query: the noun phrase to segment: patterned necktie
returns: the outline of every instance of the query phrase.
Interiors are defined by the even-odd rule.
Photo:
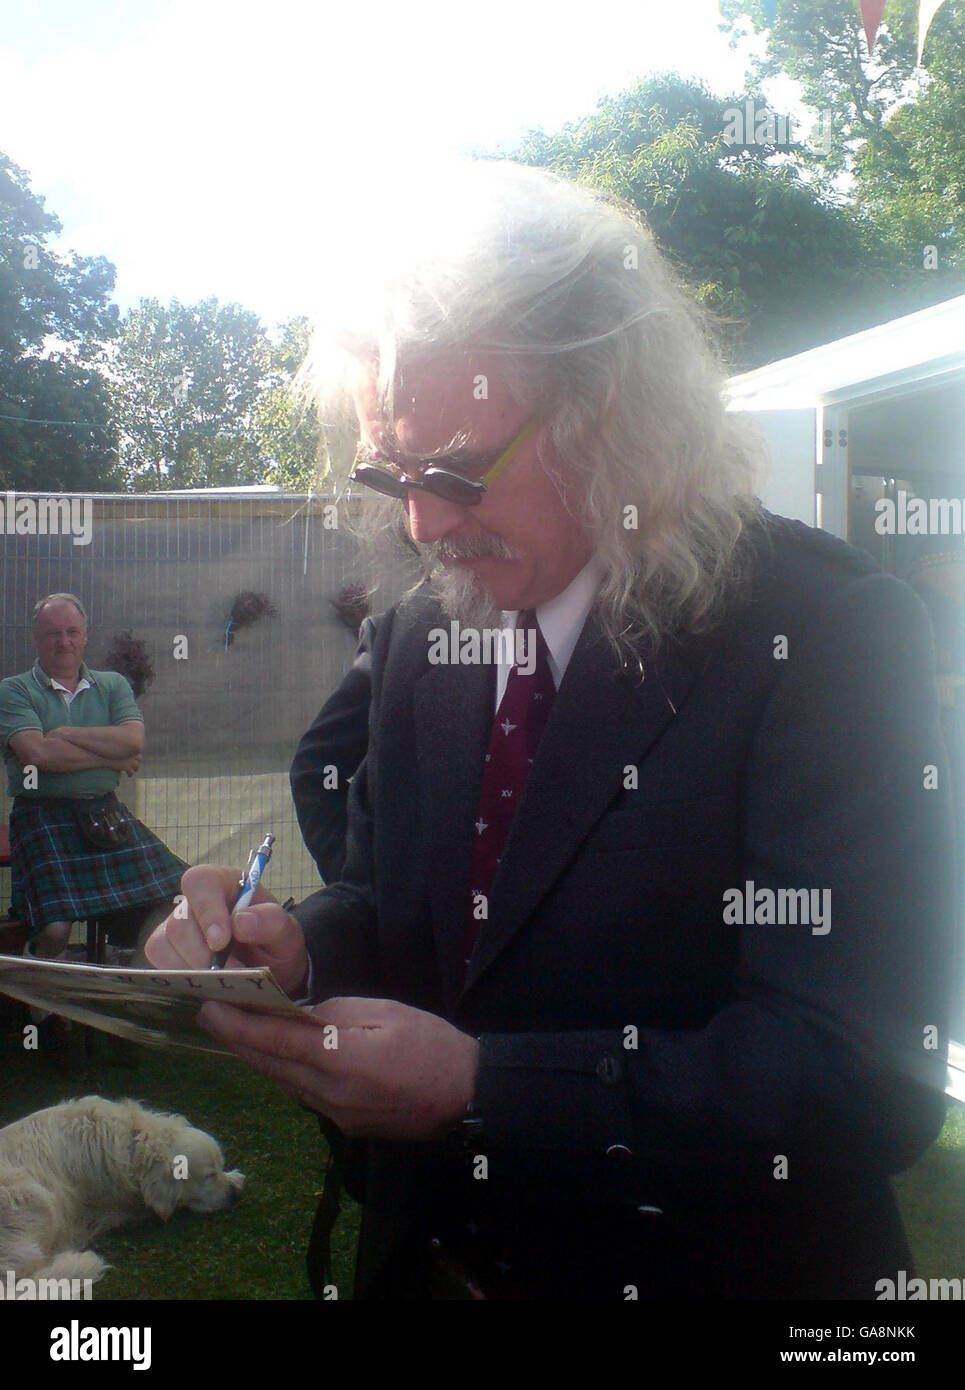
[[[545,642],[532,609],[519,613],[517,631],[526,630],[529,638],[523,651],[525,666],[534,668],[520,672],[518,665],[513,665],[493,725],[485,764],[479,809],[474,829],[469,901],[462,945],[464,970],[468,965],[488,908],[490,892],[513,819],[556,693]]]

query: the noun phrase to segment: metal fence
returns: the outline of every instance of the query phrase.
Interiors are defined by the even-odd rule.
[[[336,510],[332,499],[265,493],[225,495],[163,494],[75,498],[76,534],[16,534],[17,514],[29,529],[29,506],[12,512],[9,495],[0,532],[0,677],[25,672],[34,662],[29,616],[38,597],[60,590],[77,594],[89,612],[88,666],[98,669],[117,635],[129,630],[146,644],[156,676],[139,703],[146,724],[146,753],[137,778],[123,778],[118,794],[175,852],[190,862],[240,863],[268,828],[278,836],[270,883],[277,896],[303,896],[319,886],[316,868],[302,846],[288,788],[288,769],[299,738],[352,662],[356,640],[331,603],[344,589],[365,581],[344,504]],[[225,636],[233,600],[244,590],[266,595],[276,612]],[[402,559],[372,604],[375,610],[388,606],[411,580]],[[4,909],[9,901],[8,882],[0,885]],[[0,814],[7,814],[5,779]],[[83,539],[83,517],[91,534]]]

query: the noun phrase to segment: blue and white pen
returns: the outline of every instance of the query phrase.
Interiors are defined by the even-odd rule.
[[[250,904],[256,888],[271,857],[275,836],[268,832],[260,845],[250,855],[244,875],[239,883],[240,893],[232,911],[235,912],[246,907]],[[216,953],[210,964],[210,969],[222,969],[230,952],[234,941],[230,940],[226,946]]]

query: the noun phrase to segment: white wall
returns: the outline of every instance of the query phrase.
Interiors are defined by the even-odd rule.
[[[800,520],[810,525],[816,525],[815,487],[816,411],[812,408],[754,411],[752,416],[766,438],[769,450],[768,473],[760,495],[766,507],[777,514]]]

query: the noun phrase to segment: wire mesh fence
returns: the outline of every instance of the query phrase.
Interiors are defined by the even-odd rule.
[[[143,643],[156,675],[138,703],[145,720],[146,748],[141,772],[118,787],[119,797],[180,856],[190,862],[242,863],[268,829],[277,837],[269,884],[278,897],[302,897],[319,886],[317,870],[302,846],[288,787],[288,769],[299,738],[352,662],[356,639],[332,603],[346,589],[366,582],[344,502],[275,493],[108,495],[77,499],[75,532],[17,534],[7,519],[0,535],[0,677],[25,672],[34,662],[30,615],[37,599],[51,592],[75,593],[89,614],[88,667],[99,669],[117,635],[129,632]],[[243,592],[264,596],[274,612],[226,631],[233,606]],[[375,611],[390,605],[412,579],[401,559],[373,601]],[[9,903],[9,873],[0,884],[3,908]],[[0,815],[10,812],[5,785]]]

